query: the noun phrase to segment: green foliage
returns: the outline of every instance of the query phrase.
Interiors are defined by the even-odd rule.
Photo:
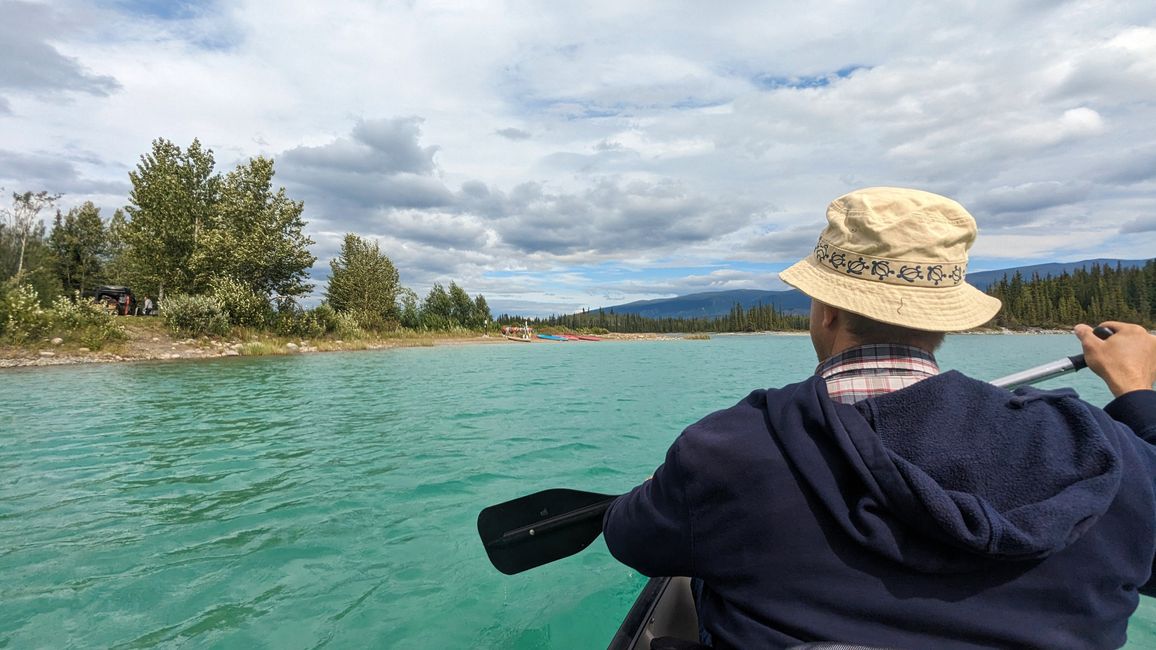
[[[493,319],[491,311],[484,297],[480,294],[476,296],[473,306],[471,326],[477,328],[481,328],[487,326]]]
[[[60,285],[52,266],[52,256],[45,239],[45,225],[42,220],[32,223],[27,232],[27,238],[22,235],[22,231],[10,222],[0,222],[0,280],[15,278],[19,269],[20,277],[15,280],[19,283],[31,285],[36,291],[40,305],[46,307],[50,305],[53,298],[61,293]],[[13,211],[1,210],[4,214],[11,215]]]
[[[125,236],[128,224],[124,210],[118,208],[109,220],[105,231],[106,239],[102,258],[103,274],[111,284],[126,285],[132,285],[130,278],[131,268],[130,260],[125,253],[127,248]],[[143,292],[139,295],[146,295],[142,287],[137,288]]]
[[[451,315],[452,323],[464,327],[470,327],[474,326],[474,305],[467,292],[451,280],[448,293],[451,304]]]
[[[1003,302],[1003,307],[993,323],[1003,327],[1051,327],[1067,329],[1080,322],[1095,324],[1108,320],[1120,320],[1152,326],[1156,320],[1156,260],[1150,260],[1143,267],[1127,269],[1094,264],[1089,268],[1042,279],[1037,273],[1027,280],[1017,272],[1010,279],[1006,275],[988,288],[988,293]]]
[[[356,340],[366,337],[366,332],[361,327],[356,316],[347,312],[335,314],[335,321],[330,332],[339,339],[350,340]]]
[[[5,269],[3,278],[14,276],[21,280],[26,268],[36,268],[36,264],[30,264],[31,247],[43,246],[44,222],[38,217],[41,211],[52,206],[61,195],[45,191],[37,192],[12,193],[12,207],[0,209],[0,213],[5,217],[7,235],[4,248],[0,253],[4,259],[0,259],[11,271]]]
[[[371,243],[352,233],[347,233],[344,239],[339,257],[331,261],[331,277],[324,296],[331,307],[338,312],[347,312],[354,315],[362,329],[380,331],[397,327],[398,317],[396,301],[399,291],[399,276],[395,267],[376,242]]]
[[[274,321],[274,330],[278,335],[308,339],[322,337],[326,332],[326,325],[323,321],[324,316],[318,316],[315,312],[303,310],[290,301],[285,301],[281,309],[277,311]]]
[[[129,173],[132,184],[127,211],[131,218],[121,234],[124,247],[123,267],[136,293],[158,295],[163,303],[167,293],[198,293],[202,288],[196,285],[196,270],[192,260],[203,233],[212,219],[219,199],[221,177],[213,172],[214,162],[212,150],[204,150],[197,139],[185,150],[163,138],[153,141],[152,152],[142,155],[135,171]]]
[[[53,319],[50,311],[41,306],[39,297],[35,289],[30,285],[11,280],[6,283],[4,311],[5,320],[4,333],[7,339],[18,344],[30,342],[46,336],[50,332]]]
[[[65,292],[82,291],[101,282],[104,253],[107,245],[107,235],[97,207],[92,202],[86,202],[80,206],[73,208],[64,216],[58,209],[48,242],[53,258],[53,266]]]
[[[314,242],[303,234],[302,203],[287,199],[284,188],[273,191],[274,161],[262,157],[254,158],[222,177],[214,171],[213,151],[203,149],[197,139],[185,150],[166,140],[158,138],[130,176],[133,186],[127,211],[132,219],[109,227],[110,248],[118,250],[113,267],[141,295],[159,295],[163,302],[165,292],[204,294],[215,277],[228,277],[257,295],[291,297],[308,293],[313,286],[305,282],[308,270],[316,259],[307,248]]]
[[[763,331],[795,331],[808,329],[808,320],[806,316],[781,313],[772,305],[757,304],[745,309],[736,303],[727,316],[712,318],[669,318],[653,319],[634,314],[618,314],[611,310],[584,311],[580,313],[539,319],[530,319],[502,314],[497,320],[498,325],[520,325],[527,322],[540,332],[543,327],[558,327],[566,331],[585,331],[594,334],[604,334],[609,332],[636,333],[650,332],[659,333],[732,332]]]
[[[402,287],[399,292],[398,303],[399,301],[398,309],[401,327],[417,330],[421,325],[421,313],[417,295],[412,289]]]
[[[337,312],[327,303],[323,303],[311,312],[315,320],[322,326],[324,333],[333,335],[341,339],[355,340],[365,337],[366,331],[360,326],[358,317],[350,312]]]
[[[192,262],[202,282],[208,277],[224,275],[244,284],[255,293],[285,297],[295,297],[309,292],[313,286],[305,282],[308,270],[316,259],[307,249],[314,242],[303,234],[303,202],[294,202],[286,197],[284,188],[272,192],[273,160],[259,157],[250,160],[225,176],[220,186],[219,200],[193,254]]]
[[[196,336],[209,335],[223,336],[229,333],[230,327],[228,312],[218,299],[211,296],[199,296],[179,294],[167,297],[160,305],[160,315],[171,332],[178,335]]]
[[[74,295],[74,300],[59,295],[50,308],[44,308],[34,288],[28,284],[19,284],[11,280],[0,283],[0,331],[7,340],[17,344],[27,344],[56,335],[91,349],[99,349],[107,342],[124,338],[123,329],[118,326],[114,317],[95,303],[80,299],[79,293]]]
[[[50,311],[53,322],[53,330],[67,341],[71,340],[91,349],[100,349],[106,342],[125,339],[124,329],[117,324],[117,318],[96,303],[82,298],[78,293],[74,293],[73,299],[60,295],[54,302]]]
[[[435,283],[426,297],[421,308],[421,318],[423,326],[432,330],[446,330],[453,326],[454,320],[453,316],[454,302],[450,295],[441,284]]]
[[[273,308],[266,297],[257,293],[241,282],[229,276],[219,276],[211,279],[209,294],[224,310],[231,325],[257,328],[265,328],[271,321],[274,314]]]

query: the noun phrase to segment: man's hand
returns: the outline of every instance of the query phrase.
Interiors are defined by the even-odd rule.
[[[1113,321],[1100,323],[1116,332],[1105,341],[1094,336],[1092,327],[1082,323],[1076,326],[1074,332],[1081,342],[1088,367],[1104,380],[1112,394],[1116,397],[1135,390],[1151,390],[1156,382],[1156,337],[1139,325]]]

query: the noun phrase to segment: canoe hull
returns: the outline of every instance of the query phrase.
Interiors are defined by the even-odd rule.
[[[658,637],[669,636],[690,641],[698,641],[698,622],[689,577],[656,577],[650,579],[643,588],[609,645],[607,650],[649,650],[651,640]]]

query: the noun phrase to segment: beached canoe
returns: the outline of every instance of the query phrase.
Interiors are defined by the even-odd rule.
[[[564,342],[569,340],[563,336],[547,334],[536,334],[537,338],[547,340]]]

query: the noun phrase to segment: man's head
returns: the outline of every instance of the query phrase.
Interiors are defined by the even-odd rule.
[[[959,203],[942,196],[917,190],[879,187],[854,191],[833,201],[827,208],[827,225],[811,255],[782,272],[779,277],[821,304],[812,307],[812,336],[822,357],[829,337],[832,349],[827,354],[838,352],[845,340],[825,333],[815,317],[825,318],[824,308],[833,308],[850,316],[830,319],[829,325],[842,327],[859,342],[908,342],[924,348],[930,342],[937,346],[944,332],[965,330],[987,323],[998,311],[1001,303],[964,282],[968,252],[976,237],[976,221]]]

